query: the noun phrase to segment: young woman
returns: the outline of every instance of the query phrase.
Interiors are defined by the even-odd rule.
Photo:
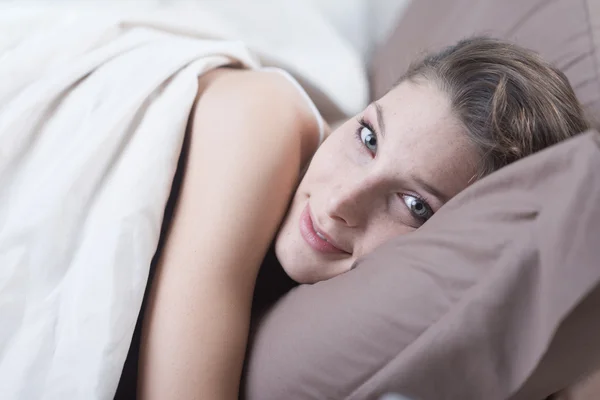
[[[412,66],[392,90],[330,134],[319,148],[319,123],[302,95],[282,74],[221,69],[201,78],[201,91],[190,124],[190,134],[181,187],[156,269],[143,318],[143,331],[139,370],[138,395],[145,399],[237,399],[255,281],[263,258],[273,241],[278,261],[289,276],[299,282],[310,283],[334,277],[351,269],[356,260],[389,238],[416,230],[450,199],[474,181],[510,163],[587,129],[581,108],[566,78],[534,53],[494,39],[478,38],[461,42]],[[299,176],[309,166],[298,185]]]

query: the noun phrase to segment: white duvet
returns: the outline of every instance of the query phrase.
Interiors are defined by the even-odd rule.
[[[127,353],[146,284],[150,263],[158,242],[162,218],[177,163],[188,118],[197,90],[197,77],[214,67],[235,62],[254,69],[265,63],[290,67],[309,90],[319,95],[317,105],[336,108],[350,114],[363,106],[367,90],[359,62],[327,28],[304,37],[280,24],[279,32],[252,30],[251,14],[245,24],[195,8],[161,10],[147,13],[86,12],[30,8],[0,7],[0,399],[106,399],[113,398]],[[253,34],[250,41],[241,42],[240,27]],[[270,18],[283,18],[276,11]]]

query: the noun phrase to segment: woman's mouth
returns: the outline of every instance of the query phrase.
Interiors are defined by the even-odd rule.
[[[301,215],[299,227],[301,235],[310,247],[314,250],[321,253],[339,254],[348,253],[335,246],[331,241],[327,239],[326,235],[318,231],[313,222],[308,204],[307,203]]]
[[[328,240],[319,232],[315,230],[316,233],[318,237],[322,239],[326,241]],[[314,226],[313,224],[313,228],[314,230]]]

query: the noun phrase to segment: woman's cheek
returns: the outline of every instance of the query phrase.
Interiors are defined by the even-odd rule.
[[[365,233],[360,247],[361,251],[360,257],[361,256],[371,252],[388,241],[398,236],[410,233],[416,230],[415,228],[404,223],[388,217],[389,218],[383,218],[377,223],[373,223],[370,229]]]

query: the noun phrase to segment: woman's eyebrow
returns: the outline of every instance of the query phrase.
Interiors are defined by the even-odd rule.
[[[429,193],[435,197],[443,204],[444,204],[452,197],[443,193],[439,190],[422,179],[418,176],[415,175],[411,177],[414,182],[418,185],[422,187],[425,191]]]
[[[379,130],[382,136],[385,137],[385,126],[383,114],[383,109],[380,104],[375,101],[371,104],[373,104],[376,110],[377,119],[377,123],[379,128]]]

